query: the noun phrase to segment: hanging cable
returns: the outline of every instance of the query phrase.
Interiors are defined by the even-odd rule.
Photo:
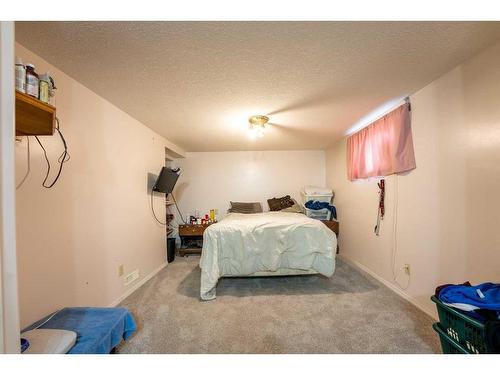
[[[26,180],[30,172],[30,143],[29,136],[26,136],[27,142],[27,170],[24,176],[17,186],[16,185],[16,190],[18,190],[23,184]]]
[[[410,274],[408,277],[407,283],[404,287],[399,283],[398,279],[401,268],[396,271],[396,262],[398,246],[397,238],[398,218],[398,189],[399,191],[398,182],[398,174],[394,174],[394,192],[393,215],[393,244],[391,258],[391,268],[393,280],[402,290],[406,290],[409,286],[410,282]]]
[[[162,225],[167,225],[167,223],[165,222],[160,221],[157,217],[154,210],[153,200],[153,196],[154,192],[155,191],[151,190],[150,199],[151,210],[154,217],[157,222]]]
[[[172,192],[171,195],[177,210],[180,216],[183,223],[186,224],[187,224],[183,217],[183,216],[180,210],[179,209],[178,205]]]
[[[42,149],[44,154],[45,160],[47,165],[47,169],[45,177],[41,185],[45,187],[45,183],[49,175],[50,171],[50,162],[48,158],[47,153],[43,145],[39,139],[38,136],[34,136],[37,141]]]
[[[64,149],[62,153],[58,158],[59,168],[58,172],[52,183],[48,184],[47,183],[48,178],[50,174],[51,165],[45,148],[37,135],[35,138],[42,149],[44,154],[45,160],[47,165],[47,169],[45,177],[42,183],[42,186],[48,189],[53,187],[56,183],[61,175],[64,163],[70,160],[70,156],[65,138],[60,130],[59,120],[56,116],[56,130],[58,133],[63,144]]]
[[[30,329],[30,330],[34,330],[39,328],[46,324],[47,323],[57,314],[61,311],[63,310],[61,309],[58,310],[52,314],[42,322],[36,325],[38,326],[35,327]]]

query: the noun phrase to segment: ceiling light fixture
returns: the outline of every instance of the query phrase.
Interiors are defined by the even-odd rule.
[[[262,115],[254,115],[249,118],[250,128],[250,134],[252,138],[262,138],[264,135],[265,131],[265,127],[269,120],[270,119],[266,116]]]

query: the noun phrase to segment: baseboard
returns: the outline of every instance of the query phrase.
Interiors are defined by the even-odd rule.
[[[430,311],[425,307],[416,301],[416,300],[400,289],[395,285],[387,280],[381,277],[370,269],[358,262],[345,256],[345,255],[338,254],[337,256],[350,265],[366,273],[377,280],[397,294],[415,306],[423,312],[432,318],[436,320],[436,315],[434,311]]]
[[[167,266],[167,262],[164,262],[157,268],[150,273],[134,285],[122,295],[117,299],[110,304],[109,307],[115,307],[125,299],[148,281],[153,277],[160,271]]]

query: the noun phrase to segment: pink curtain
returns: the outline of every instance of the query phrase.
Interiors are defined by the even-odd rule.
[[[347,139],[347,167],[349,180],[354,180],[380,176],[385,176],[397,173],[408,171],[416,168],[413,145],[411,127],[410,103],[406,103],[397,108],[358,132],[354,134]]]

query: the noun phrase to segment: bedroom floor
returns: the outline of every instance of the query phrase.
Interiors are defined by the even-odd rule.
[[[198,267],[199,257],[194,256],[185,258],[177,258],[143,286],[122,302],[121,306],[130,309],[138,325],[138,331],[133,337],[118,348],[118,353],[440,353],[438,338],[432,328],[432,319],[374,279],[338,259],[335,274],[331,279],[319,275],[285,277],[223,279],[218,283],[216,300],[203,302],[199,299],[200,271]]]

